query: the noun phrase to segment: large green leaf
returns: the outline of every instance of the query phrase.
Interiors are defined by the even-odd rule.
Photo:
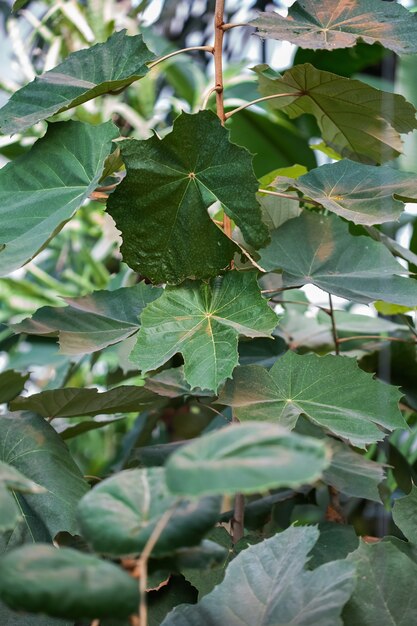
[[[55,617],[75,619],[81,618],[126,617],[137,612],[139,601],[138,582],[116,565],[92,555],[83,553],[70,548],[56,549],[48,544],[25,545],[10,552],[0,560],[0,598],[12,609],[46,614]]]
[[[407,626],[414,623],[417,612],[417,565],[410,558],[391,543],[383,542],[368,544],[361,542],[359,548],[354,552],[348,555],[347,561],[355,565],[357,573],[357,582],[355,590],[343,613],[343,621],[345,626]]]
[[[301,355],[288,351],[284,356],[278,359],[270,371],[255,365],[239,367],[234,371],[233,381],[228,381],[219,399],[220,402],[234,407],[236,415],[242,420],[268,420],[280,423],[290,428],[294,427],[300,414],[304,414],[314,423],[360,447],[365,444],[383,439],[384,433],[378,426],[390,431],[396,428],[406,428],[406,423],[398,407],[398,403],[402,395],[396,388],[376,380],[358,367],[356,360],[346,357],[328,355],[324,357],[319,357],[313,354]]]
[[[29,373],[24,375],[18,372],[12,370],[8,370],[0,373],[0,403],[8,402],[17,396],[24,388],[25,384],[29,377]]]
[[[56,234],[88,197],[96,186],[101,176],[105,159],[111,151],[112,140],[119,135],[116,127],[110,122],[96,126],[73,121],[50,124],[46,135],[35,143],[30,151],[4,166],[0,171],[0,275],[5,275],[25,264],[38,253],[47,242]]]
[[[265,65],[259,65],[254,68],[259,77],[260,90],[263,96],[290,94],[269,101],[270,106],[282,110],[292,118],[298,117],[304,113],[312,114],[316,119],[325,142],[343,156],[359,161],[375,163],[382,163],[393,158],[401,153],[402,145],[399,133],[407,133],[416,128],[415,108],[401,96],[378,90],[360,81],[346,78],[329,72],[316,69],[310,64],[303,64],[294,67],[281,75]]]
[[[393,520],[410,542],[417,544],[417,487],[413,484],[410,494],[402,498],[396,499],[393,510]]]
[[[64,388],[48,390],[26,397],[19,397],[10,404],[11,411],[30,410],[48,418],[68,418],[88,415],[93,416],[101,414],[110,414],[124,412],[142,411],[162,404],[163,400],[155,394],[143,387],[131,386],[121,386],[101,393],[95,388]]]
[[[414,15],[396,3],[383,3],[378,0],[311,0],[299,0],[290,7],[287,18],[272,12],[261,13],[251,24],[257,27],[259,37],[289,41],[303,48],[332,50],[354,46],[359,40],[369,44],[379,43],[398,54],[417,52],[415,37],[417,20]]]
[[[38,310],[32,317],[12,326],[14,332],[42,335],[58,334],[61,352],[65,354],[84,354],[96,351],[125,339],[135,333],[139,327],[139,316],[146,305],[160,296],[162,290],[150,286],[142,282],[134,286],[110,291],[105,290],[95,292],[87,296],[67,300],[68,307],[44,307]]]
[[[102,94],[120,90],[145,75],[148,71],[146,64],[154,58],[154,54],[145,46],[141,35],[127,37],[125,29],[114,34],[104,43],[100,43],[88,49],[73,53],[59,65],[39,77],[15,93],[0,111],[0,131],[5,134],[11,134],[25,130],[34,124],[55,114],[83,103]]]
[[[46,493],[19,493],[17,497],[26,530],[32,535],[32,526],[42,525],[52,538],[60,531],[76,532],[75,508],[79,500],[88,490],[88,486],[69,453],[68,449],[54,429],[41,417],[28,413],[0,416],[0,460],[16,469],[26,477],[45,489]]]
[[[297,487],[305,483],[316,482],[330,462],[329,451],[321,440],[292,433],[276,425],[252,422],[235,426],[230,426],[204,436],[182,447],[171,455],[166,463],[166,478],[169,489],[174,493],[186,495],[253,493],[282,486]]]
[[[220,384],[231,375],[234,367],[238,361],[237,343],[239,335],[250,337],[269,336],[279,320],[261,296],[255,272],[228,272],[222,279],[215,279],[210,282],[188,282],[181,287],[167,288],[160,298],[146,307],[141,315],[141,327],[136,345],[129,359],[144,372],[157,369],[177,353],[183,354],[185,364],[184,368],[185,378],[192,388],[196,387],[216,391]]]
[[[318,530],[313,527],[292,527],[279,534],[244,550],[230,563],[223,582],[197,604],[177,606],[162,622],[162,626],[221,626],[275,626],[279,624],[303,626],[342,626],[341,615],[342,609],[352,593],[355,584],[354,567],[347,562],[337,561],[325,564],[312,571],[304,570],[309,554],[318,538]]]
[[[122,143],[121,149],[127,172],[126,177],[109,199],[108,210],[122,234],[123,242],[121,250],[125,261],[136,271],[156,282],[180,283],[187,278],[205,278],[214,276],[227,267],[237,247],[212,220],[207,210],[216,202],[220,203],[226,213],[240,228],[247,243],[258,249],[268,240],[268,230],[261,220],[261,210],[256,198],[257,182],[252,166],[252,157],[248,151],[230,142],[228,133],[212,111],[201,111],[193,115],[183,113],[175,120],[173,131],[161,140],[155,136],[145,141],[130,140]]]
[[[336,163],[326,164],[307,173],[296,180],[278,177],[275,183],[284,188],[292,187],[300,191],[307,196],[319,202],[328,210],[356,224],[372,225],[397,220],[404,208],[404,203],[397,198],[402,197],[410,201],[412,197],[417,201],[417,174],[402,172],[387,166],[378,167],[361,164],[348,160],[342,160]]]
[[[285,287],[297,287],[310,283],[332,294],[358,302],[368,303],[379,300],[412,307],[417,305],[417,282],[406,277],[398,276],[406,271],[395,259],[384,245],[365,236],[354,236],[349,233],[348,225],[336,216],[324,216],[305,211],[300,217],[290,220],[271,233],[271,244],[261,251],[260,265],[267,271],[283,270],[283,282]]]
[[[179,547],[195,545],[199,543],[204,535],[218,522],[221,503],[218,498],[209,497],[196,501],[180,500],[166,489],[164,468],[145,468],[138,470],[127,470],[105,480],[83,497],[78,508],[78,516],[82,534],[98,553],[110,555],[137,555],[142,551],[161,517],[172,507],[172,514],[165,525],[153,550],[153,555],[159,556],[172,553]]]

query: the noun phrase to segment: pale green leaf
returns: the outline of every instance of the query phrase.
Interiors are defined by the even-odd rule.
[[[58,549],[49,545],[37,544],[19,547],[0,559],[0,598],[12,609],[46,614],[50,616],[74,619],[84,618],[93,619],[104,617],[127,617],[136,612],[139,602],[139,593],[137,581],[116,565],[92,555],[83,553],[70,548]]]
[[[73,121],[49,124],[46,135],[35,143],[31,150],[0,169],[0,275],[3,276],[22,266],[35,256],[42,248],[63,226],[94,190],[100,178],[106,158],[111,151],[112,140],[119,134],[116,128],[111,122],[95,126]]]
[[[316,119],[324,141],[344,157],[370,163],[382,163],[399,155],[402,150],[401,133],[407,133],[416,128],[415,108],[401,96],[376,89],[360,81],[339,76],[330,72],[318,70],[309,63],[295,66],[281,75],[265,65],[258,65],[254,69],[258,76],[262,96],[289,94],[269,100],[269,106],[282,110],[292,118],[296,118],[305,113],[312,114]]]
[[[271,233],[271,244],[261,251],[260,265],[267,271],[282,270],[284,287],[297,287],[310,283],[332,294],[358,302],[368,303],[377,300],[413,307],[417,305],[417,281],[401,276],[405,271],[384,245],[365,236],[354,236],[349,233],[348,225],[336,216],[325,216],[305,211],[300,217],[290,220]]]
[[[280,625],[309,626],[342,626],[341,613],[354,588],[355,581],[354,568],[351,564],[341,561],[327,563],[312,571],[304,570],[309,554],[318,538],[318,530],[313,527],[292,527],[277,535],[242,551],[228,566],[224,581],[195,605],[181,605],[166,616],[162,626],[235,626],[276,626]]]
[[[141,553],[160,519],[168,510],[172,509],[172,513],[164,527],[152,552],[153,556],[160,556],[174,552],[179,547],[197,545],[208,530],[214,526],[219,519],[221,503],[218,498],[209,497],[197,501],[181,500],[168,491],[165,482],[165,469],[154,467],[120,472],[102,482],[93,489],[79,502],[78,517],[82,534],[97,552],[108,555],[137,555]]]
[[[146,46],[140,34],[129,38],[126,34],[126,29],[113,34],[106,42],[97,44],[88,49],[75,52],[53,69],[43,74],[15,93],[0,111],[0,129],[3,134],[11,134],[25,130],[34,124],[51,116],[104,94],[122,89],[144,76],[148,71],[146,64],[156,57]]]
[[[378,43],[398,54],[413,53],[417,52],[415,37],[417,22],[416,17],[399,4],[376,0],[307,0],[299,0],[290,7],[287,18],[273,12],[262,12],[251,24],[257,27],[259,37],[289,41],[302,48],[332,50],[354,46],[358,41],[370,44]]]
[[[398,407],[398,403],[402,395],[397,388],[373,379],[372,375],[362,371],[354,360],[347,357],[328,355],[321,358],[313,354],[301,355],[288,351],[284,356],[278,359],[270,371],[256,365],[239,367],[234,372],[233,380],[227,382],[219,398],[220,402],[234,407],[236,416],[242,420],[267,420],[280,423],[290,428],[294,427],[300,414],[304,414],[315,424],[359,447],[384,439],[384,433],[381,428],[391,431],[397,428],[406,428],[406,423]]]
[[[247,243],[254,248],[264,245],[268,239],[268,230],[261,220],[261,210],[256,198],[258,186],[252,165],[252,157],[248,151],[230,142],[228,133],[212,111],[201,111],[193,115],[182,113],[176,120],[172,131],[161,140],[155,136],[145,141],[132,140],[121,143],[121,150],[128,174],[109,199],[108,210],[122,234],[123,244],[121,249],[125,262],[136,271],[156,282],[180,283],[187,278],[209,278],[225,270],[238,248],[211,219],[207,209],[218,201],[228,216],[239,226]]]
[[[169,489],[174,493],[186,495],[253,493],[283,486],[296,487],[306,483],[314,483],[321,475],[330,462],[330,454],[324,443],[320,440],[291,433],[277,425],[253,422],[249,422],[238,426],[233,425],[203,436],[173,453],[166,463],[166,478]]]
[[[15,332],[39,335],[58,335],[62,354],[82,354],[91,353],[128,338],[139,329],[139,316],[146,305],[160,296],[162,290],[150,286],[142,282],[136,285],[111,291],[104,290],[95,292],[90,295],[78,298],[67,299],[68,307],[43,307],[30,317],[11,327]]]
[[[185,359],[184,372],[186,380],[192,388],[196,387],[216,391],[220,384],[231,375],[234,367],[238,361],[237,343],[239,335],[250,337],[269,336],[279,320],[261,296],[255,272],[241,272],[233,271],[226,274],[223,278],[215,279],[210,282],[188,282],[180,287],[167,288],[160,298],[146,307],[141,315],[141,328],[136,346],[130,356],[131,362],[144,372],[156,369],[165,363],[177,353],[181,353]]]
[[[402,498],[396,499],[393,509],[393,519],[395,523],[400,529],[408,540],[417,545],[417,487],[413,485],[410,494]]]
[[[340,216],[357,224],[373,225],[398,220],[404,208],[404,204],[398,197],[406,197],[408,201],[417,201],[417,174],[403,172],[387,166],[378,167],[361,164],[345,159],[336,163],[326,164],[315,169],[295,180],[288,178],[277,178],[275,182],[281,187],[292,187],[318,202],[326,209]]]

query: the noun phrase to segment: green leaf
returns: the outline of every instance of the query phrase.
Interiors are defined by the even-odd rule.
[[[192,389],[185,379],[183,366],[164,370],[153,376],[146,379],[145,384],[145,388],[163,397],[176,398],[184,396],[196,395],[201,396],[213,396],[212,392],[209,392],[198,389]]]
[[[24,375],[18,372],[12,370],[8,370],[0,373],[0,403],[10,402],[14,398],[23,390],[26,382],[29,378],[29,374]]]
[[[294,427],[300,414],[304,414],[315,424],[359,447],[384,439],[384,433],[378,426],[390,431],[396,428],[406,428],[406,423],[398,407],[398,403],[402,395],[395,387],[382,383],[360,369],[356,361],[347,357],[328,355],[321,358],[313,354],[301,355],[288,351],[284,356],[278,359],[270,371],[255,365],[239,367],[234,371],[233,381],[228,381],[219,398],[220,402],[234,407],[236,416],[242,420],[267,420],[280,423],[290,428]]]
[[[277,425],[249,422],[238,426],[230,426],[204,436],[182,447],[171,455],[165,465],[167,485],[172,493],[195,496],[209,494],[253,493],[283,486],[295,487],[316,481],[330,462],[329,451],[321,440],[290,433]]]
[[[59,619],[49,618],[44,615],[37,616],[30,614],[24,614],[21,612],[15,612],[10,610],[4,603],[0,602],[0,623],[4,626],[74,626],[74,620],[68,621]]]
[[[44,613],[53,617],[94,619],[104,617],[126,617],[137,612],[139,600],[138,582],[113,563],[102,560],[95,556],[67,548],[58,549],[46,544],[25,545],[10,552],[0,560],[0,597],[11,609],[28,611],[34,613]]]
[[[141,315],[141,328],[136,346],[130,356],[131,362],[144,372],[156,369],[178,353],[183,355],[185,364],[184,369],[185,378],[192,388],[196,387],[216,391],[220,384],[231,375],[234,367],[238,361],[237,343],[239,335],[250,337],[269,336],[279,320],[261,296],[255,272],[228,272],[222,279],[215,279],[210,282],[188,282],[180,287],[166,289],[160,298],[146,307]]]
[[[113,34],[106,42],[97,44],[88,49],[74,52],[60,64],[17,91],[0,111],[0,129],[3,134],[11,134],[24,131],[32,125],[53,115],[83,103],[96,97],[110,92],[119,91],[145,75],[148,71],[146,64],[156,57],[145,45],[140,34],[129,38],[126,34],[126,29]]]
[[[119,412],[139,412],[162,404],[163,400],[153,393],[143,387],[133,386],[121,386],[101,393],[95,388],[64,388],[48,390],[26,397],[19,397],[10,404],[11,411],[31,410],[47,418],[68,418],[88,415],[93,416],[101,414],[111,414]]]
[[[343,613],[344,626],[400,626],[413,624],[417,611],[417,565],[394,545],[387,542],[368,544],[361,542],[358,549],[347,557],[347,561],[355,565],[357,573],[357,582],[355,590]]]
[[[1,461],[0,462],[0,532],[13,529],[23,518],[16,499],[13,493],[15,491],[26,493],[41,493],[46,491],[46,490],[27,478],[13,467]]]
[[[32,317],[12,326],[14,332],[41,335],[58,334],[61,352],[65,354],[82,354],[91,353],[123,340],[135,333],[139,327],[139,316],[146,305],[160,296],[162,290],[150,286],[142,282],[134,286],[118,289],[114,291],[97,291],[87,296],[67,300],[69,307],[42,307]]]
[[[73,438],[90,431],[106,427],[108,425],[125,420],[125,416],[116,416],[108,418],[101,416],[97,416],[90,419],[80,421],[75,423],[73,422],[68,423],[64,418],[59,418],[54,423],[54,427],[64,441]]]
[[[357,549],[359,540],[352,526],[328,522],[323,522],[318,525],[320,536],[311,553],[311,557],[308,563],[309,569],[315,569],[322,564],[341,559],[345,559],[349,553]]]
[[[310,551],[318,538],[318,530],[313,527],[292,527],[279,534],[244,550],[230,563],[223,582],[197,604],[177,606],[162,622],[162,626],[198,626],[202,624],[213,626],[223,624],[230,626],[268,626],[280,624],[334,626],[342,626],[340,615],[343,607],[351,595],[354,585],[354,566],[340,560],[323,565],[310,573],[304,569]]]
[[[76,534],[75,508],[79,500],[89,488],[83,479],[66,446],[52,427],[41,417],[28,413],[0,416],[0,459],[46,490],[46,493],[25,493],[17,496],[25,526],[30,531],[33,525],[41,524],[47,529],[52,539],[60,530]]]
[[[229,134],[212,111],[201,111],[193,115],[182,113],[174,123],[173,131],[161,140],[155,136],[145,141],[130,140],[121,143],[121,150],[128,174],[109,199],[108,210],[122,234],[123,244],[121,249],[125,262],[136,271],[156,282],[180,283],[187,278],[209,278],[225,270],[238,248],[211,219],[207,209],[218,201],[228,216],[239,226],[247,243],[254,248],[260,248],[268,239],[268,230],[261,220],[261,212],[256,197],[258,187],[252,166],[252,157],[248,151],[229,142]]]
[[[378,43],[398,54],[411,54],[417,52],[415,37],[417,18],[403,7],[395,3],[382,4],[381,0],[321,0],[319,4],[314,0],[299,0],[290,7],[286,19],[273,11],[262,13],[250,24],[257,27],[259,37],[289,41],[303,48],[332,50],[340,48],[353,47],[359,40],[368,44]]]
[[[281,75],[265,65],[259,65],[252,69],[258,74],[261,96],[288,94],[269,101],[269,105],[288,114],[290,118],[295,118],[305,113],[312,114],[316,119],[325,142],[344,157],[367,163],[382,163],[399,155],[403,149],[399,133],[407,133],[416,128],[415,108],[401,96],[378,90],[360,81],[346,78],[329,72],[318,70],[310,64],[302,64],[294,67]]]
[[[413,543],[417,544],[417,487],[413,484],[410,494],[402,498],[396,499],[393,509],[393,519],[395,523],[400,529],[408,540]]]
[[[168,491],[165,482],[165,468],[146,468],[144,469],[123,471],[105,480],[84,496],[79,505],[78,516],[81,530],[84,537],[93,547],[96,552],[109,555],[137,555],[142,551],[161,517],[172,507],[172,514],[164,527],[152,553],[155,557],[173,553],[179,547],[197,545],[206,532],[217,523],[220,512],[220,502],[218,498],[205,498],[198,501],[188,501],[180,500]]]
[[[46,135],[35,143],[30,151],[4,166],[0,171],[0,275],[3,276],[20,267],[32,259],[72,216],[95,188],[100,178],[106,158],[111,151],[112,140],[118,135],[117,128],[110,122],[96,126],[73,121],[49,124]]]
[[[377,300],[413,307],[417,305],[417,282],[409,278],[398,276],[405,272],[404,268],[397,262],[384,245],[365,236],[354,236],[349,233],[348,225],[336,216],[323,216],[305,211],[300,217],[290,220],[271,233],[271,244],[261,251],[260,265],[267,271],[283,270],[283,283],[285,287],[297,287],[307,284],[312,284],[332,294],[358,302],[368,303]]]
[[[323,475],[324,482],[331,485],[341,492],[351,497],[364,498],[372,501],[381,502],[381,497],[378,490],[378,486],[384,478],[384,469],[383,465],[367,459],[340,442],[332,441],[331,446],[333,453],[330,467],[326,469]]]
[[[361,164],[348,160],[343,160],[338,162],[323,165],[294,180],[286,178],[279,178],[275,181],[282,187],[294,187],[310,198],[319,202],[326,209],[356,224],[372,225],[397,220],[404,208],[404,203],[397,198],[406,197],[409,202],[414,194],[416,202],[417,175],[410,173],[405,173],[387,166],[378,167]]]

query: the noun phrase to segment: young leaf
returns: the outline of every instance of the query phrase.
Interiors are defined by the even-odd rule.
[[[369,44],[379,43],[398,54],[413,53],[417,52],[415,37],[417,22],[415,15],[396,3],[383,3],[379,0],[321,0],[318,4],[317,0],[299,0],[290,7],[286,18],[272,12],[261,13],[251,24],[257,27],[259,37],[289,41],[303,48],[332,50],[354,46],[359,41]]]
[[[22,546],[10,552],[0,560],[0,598],[12,609],[46,614],[55,617],[75,619],[94,619],[104,617],[127,617],[136,612],[139,602],[138,582],[116,565],[92,555],[83,553],[70,548],[57,548],[44,544]]]
[[[316,481],[330,462],[330,454],[324,443],[318,439],[297,435],[275,425],[249,422],[238,426],[230,426],[211,433],[182,447],[171,455],[165,465],[167,485],[172,493],[195,496],[207,494],[218,494],[253,493],[283,486],[295,487]]]
[[[141,328],[136,346],[130,356],[131,362],[144,372],[156,369],[165,363],[177,353],[182,353],[185,362],[184,371],[186,380],[192,388],[196,387],[215,391],[224,380],[229,377],[238,361],[237,343],[239,335],[250,337],[269,336],[279,320],[261,296],[255,272],[228,272],[222,279],[215,279],[210,282],[188,282],[180,287],[166,289],[160,298],[146,307],[141,315]]]
[[[13,94],[9,101],[0,111],[0,129],[3,134],[11,134],[24,131],[32,125],[57,113],[61,112],[104,94],[122,89],[144,76],[149,71],[146,64],[156,57],[146,46],[141,35],[130,37],[126,35],[126,29],[113,34],[106,42],[97,44],[88,49],[75,52],[53,69],[45,73]]]
[[[247,243],[257,249],[268,241],[268,231],[261,219],[261,210],[256,198],[258,186],[252,167],[252,157],[248,151],[230,142],[228,133],[212,111],[201,111],[193,115],[182,113],[174,123],[173,131],[160,140],[155,136],[145,141],[130,140],[122,143],[121,150],[127,171],[126,177],[109,199],[108,210],[122,234],[123,244],[121,249],[125,262],[136,271],[157,283],[164,282],[177,284],[188,278],[206,278],[214,276],[226,268],[238,248],[209,217],[208,208],[218,201],[228,216],[239,226]]]
[[[195,605],[181,605],[168,614],[161,626],[193,626],[226,624],[230,626],[271,626],[277,624],[292,624],[302,626],[316,625],[325,626],[343,626],[340,616],[343,607],[352,593],[355,584],[354,567],[347,562],[335,561],[321,566],[313,571],[306,571],[307,556],[317,540],[319,531],[313,527],[291,527],[269,539],[243,550],[228,566],[224,581]]]
[[[133,386],[122,386],[100,393],[96,388],[64,388],[48,390],[26,397],[19,397],[10,404],[11,411],[30,410],[47,418],[70,418],[88,415],[93,416],[101,414],[112,414],[118,412],[139,412],[163,404],[164,400],[143,387]]]
[[[239,367],[234,372],[233,380],[227,382],[219,398],[219,402],[234,407],[236,416],[242,420],[266,420],[278,422],[290,428],[294,427],[300,414],[304,414],[314,423],[359,447],[383,439],[384,433],[378,426],[390,431],[396,428],[406,428],[406,423],[398,407],[398,403],[402,395],[395,387],[382,383],[360,369],[355,360],[346,357],[334,356],[299,355],[289,351],[284,356],[278,359],[270,371],[255,365]]]
[[[417,545],[417,487],[413,485],[410,494],[402,498],[396,499],[393,509],[393,519],[395,523],[400,529],[408,540]]]
[[[278,178],[275,182],[285,189],[289,187],[295,188],[310,198],[319,202],[325,208],[334,213],[357,224],[373,225],[397,220],[404,208],[404,203],[399,200],[400,196],[410,201],[417,201],[417,176],[412,173],[405,173],[387,166],[378,167],[361,164],[345,159],[338,162],[320,166],[295,180],[287,178]]]
[[[128,338],[139,329],[139,316],[145,306],[160,296],[163,290],[154,288],[142,282],[131,287],[122,288],[112,291],[102,290],[80,298],[66,299],[68,307],[42,307],[32,317],[12,326],[14,332],[41,335],[58,334],[61,352],[65,354],[82,354],[91,353]]]
[[[357,584],[351,599],[346,606],[343,615],[343,622],[345,626],[399,626],[412,625],[417,613],[417,565],[410,558],[391,543],[383,542],[368,544],[361,542],[358,549],[347,556],[347,561],[356,566],[357,576]]]
[[[29,513],[24,515],[24,521],[29,530],[40,521],[52,538],[61,530],[76,534],[77,529],[75,518],[75,508],[80,498],[87,492],[88,486],[69,453],[68,449],[54,429],[41,417],[27,413],[0,416],[0,460],[9,465],[37,484],[45,489],[45,493],[31,493],[19,494],[18,499]]]
[[[179,547],[197,545],[208,530],[216,524],[219,518],[221,504],[218,498],[209,497],[196,501],[179,500],[166,488],[164,467],[123,471],[105,480],[83,497],[78,506],[78,516],[82,534],[98,553],[109,555],[136,555],[141,553],[161,517],[172,507],[172,514],[165,526],[152,552],[153,556],[161,556],[172,553]]]
[[[35,143],[31,150],[0,169],[0,275],[3,276],[22,266],[35,256],[41,249],[63,226],[94,190],[100,178],[106,158],[111,151],[112,140],[118,136],[117,128],[110,122],[95,126],[73,121],[49,124],[47,134]]]
[[[377,300],[413,307],[417,305],[417,282],[408,278],[398,276],[406,271],[394,258],[384,245],[365,236],[354,236],[349,233],[348,225],[336,216],[323,216],[305,211],[300,217],[290,220],[271,233],[271,244],[261,252],[260,265],[267,271],[283,270],[283,282],[285,287],[296,287],[311,283],[329,293],[358,302],[368,303]]]
[[[414,107],[401,96],[378,90],[360,81],[346,78],[326,71],[318,70],[310,64],[302,64],[294,67],[281,75],[265,65],[259,65],[252,69],[258,74],[261,94],[265,96],[284,94],[293,94],[268,101],[271,107],[282,110],[292,118],[298,117],[304,113],[312,114],[316,119],[325,142],[342,156],[367,163],[382,163],[399,155],[403,149],[399,133],[408,133],[417,127]]]

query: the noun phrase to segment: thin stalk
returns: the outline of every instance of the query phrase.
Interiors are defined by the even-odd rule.
[[[340,354],[339,341],[338,337],[336,324],[334,311],[332,297],[330,293],[329,296],[329,313],[331,320],[332,335],[333,337],[335,348],[335,354],[338,355]]]
[[[205,110],[207,107],[209,100],[213,93],[217,92],[217,88],[218,87],[214,86],[208,90],[205,95],[203,99],[203,101],[201,107],[202,110]]]
[[[321,203],[315,200],[306,197],[300,198],[299,196],[286,193],[273,191],[265,189],[259,189],[257,192],[278,197],[292,200],[300,202],[306,202],[315,206],[322,207]]]
[[[222,30],[225,31],[238,27],[250,27],[251,25],[247,23],[224,23],[222,26]]]
[[[380,335],[358,335],[354,336],[343,338],[337,340],[338,344],[339,344],[354,340],[359,340],[363,339],[365,340],[378,339],[382,341],[389,341],[405,343],[416,343],[416,340],[409,340],[396,337]]]
[[[148,64],[149,69],[151,69],[162,62],[170,58],[180,54],[192,51],[205,51],[213,53],[213,46],[193,46],[178,50],[168,54]]]
[[[296,97],[302,95],[297,92],[292,92],[288,93],[277,94],[261,97],[252,101],[247,102],[233,110],[225,114],[225,120],[229,119],[232,116],[240,111],[258,103],[278,98],[283,97],[289,97],[291,96]]]

